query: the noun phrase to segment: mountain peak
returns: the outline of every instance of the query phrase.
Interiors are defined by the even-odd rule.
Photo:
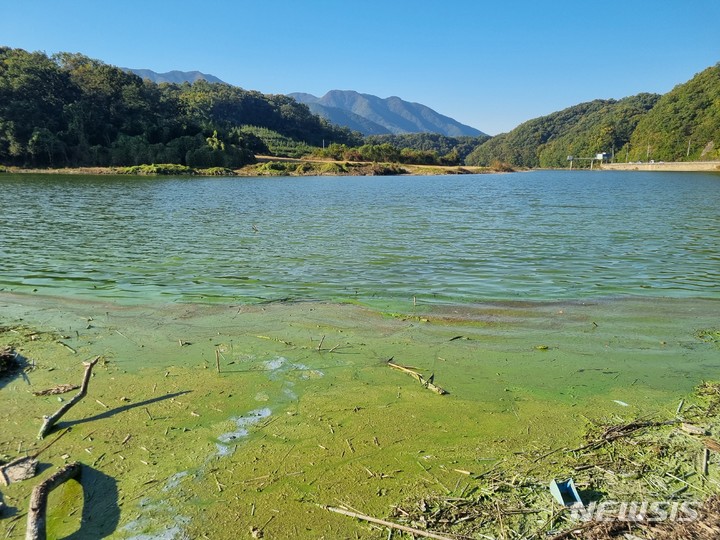
[[[307,105],[313,113],[322,116],[331,122],[368,135],[418,133],[436,133],[448,136],[476,136],[485,135],[481,131],[443,115],[422,104],[408,102],[396,96],[384,98],[351,90],[332,90],[319,98],[310,94],[302,93],[288,94],[298,101]]]

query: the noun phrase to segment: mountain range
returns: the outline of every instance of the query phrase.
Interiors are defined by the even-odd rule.
[[[198,71],[185,72],[176,70],[164,73],[160,73],[147,69],[121,68],[124,71],[135,74],[144,79],[148,79],[157,84],[164,83],[171,83],[180,84],[184,82],[192,83],[198,80],[205,80],[211,83],[223,83],[224,81],[212,75],[202,73]]]
[[[479,130],[438,113],[425,105],[405,101],[398,97],[381,98],[376,96],[352,91],[333,90],[320,97],[307,93],[292,93],[288,95],[299,102],[307,105],[313,114],[319,115],[335,125],[343,126],[366,135],[393,135],[413,133],[436,133],[450,137],[469,136],[481,136],[486,134]],[[197,71],[184,72],[175,70],[165,73],[158,73],[148,69],[121,68],[126,72],[130,72],[156,83],[191,83],[202,79],[212,83],[224,83],[217,77]]]
[[[288,95],[300,102],[307,104],[311,111],[335,124],[348,127],[365,135],[403,134],[410,133],[436,133],[451,137],[466,136],[480,136],[485,134],[479,130],[461,123],[451,118],[438,113],[425,105],[405,101],[398,97],[381,98],[370,94],[364,94],[354,91],[333,90],[320,97],[305,93],[292,93]]]
[[[608,99],[582,103],[540,118],[530,119],[509,132],[490,138],[477,146],[467,157],[466,164],[486,166],[494,162],[504,162],[514,166],[535,167],[564,167],[569,155],[590,156],[600,152],[621,156],[626,160],[677,160],[720,159],[720,63],[710,67],[665,95],[643,93],[618,100]],[[398,97],[383,98],[354,91],[333,90],[321,97],[306,93],[292,93],[287,96],[307,105],[310,111],[338,126],[346,127],[361,134],[395,138],[421,134],[436,134],[447,137],[484,136],[480,130],[462,124],[421,104],[407,102]],[[156,82],[193,82],[201,78],[211,82],[223,82],[216,77],[198,72],[172,72],[160,74],[147,70],[127,70]],[[408,142],[394,140],[402,147]]]

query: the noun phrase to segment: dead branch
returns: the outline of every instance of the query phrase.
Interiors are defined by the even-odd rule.
[[[66,384],[61,384],[49,389],[42,390],[33,392],[33,396],[41,396],[61,394],[69,392],[76,389],[80,388],[80,385]]]
[[[432,375],[427,379],[420,373],[408,367],[397,364],[393,362],[391,357],[386,363],[390,367],[408,374],[417,380],[426,388],[440,395],[448,394],[446,390],[438,386],[433,383],[434,375]]]
[[[81,400],[87,393],[87,389],[92,370],[94,366],[100,358],[99,356],[88,362],[82,362],[85,367],[85,371],[81,387],[80,388],[80,392],[58,410],[57,412],[50,416],[44,418],[44,422],[39,432],[38,437],[40,439],[44,438],[56,423],[67,411]]]
[[[34,488],[31,495],[30,504],[28,512],[27,527],[25,540],[46,540],[46,512],[48,495],[54,489],[66,481],[75,477],[80,473],[80,464],[77,462],[66,465]]]
[[[680,420],[662,421],[661,422],[653,421],[636,421],[625,424],[608,426],[601,435],[600,438],[582,446],[571,450],[571,452],[577,452],[587,450],[594,450],[623,437],[629,437],[639,430],[651,427],[658,427],[678,424]]]

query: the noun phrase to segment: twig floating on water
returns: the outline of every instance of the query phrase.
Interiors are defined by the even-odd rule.
[[[387,361],[387,365],[390,367],[406,373],[412,376],[426,388],[440,395],[444,395],[448,393],[446,390],[434,384],[434,374],[427,379],[424,378],[423,375],[407,367],[392,362],[393,358],[391,358]]]
[[[145,345],[142,345],[133,340],[118,330],[115,330],[115,332],[119,335],[123,337],[137,346],[142,348]]]
[[[77,351],[72,347],[62,341],[59,341],[58,339],[57,343],[71,351],[73,354],[77,354]]]

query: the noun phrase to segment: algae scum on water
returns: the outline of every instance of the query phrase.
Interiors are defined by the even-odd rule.
[[[563,519],[547,522],[557,511],[545,485],[553,476],[574,473],[560,451],[526,466],[554,449],[582,447],[582,435],[593,422],[670,415],[701,380],[718,371],[717,346],[697,332],[716,328],[717,301],[645,300],[599,301],[592,303],[503,303],[457,307],[410,305],[405,314],[384,314],[355,306],[305,302],[246,306],[179,304],[125,306],[99,302],[3,294],[0,348],[12,347],[23,360],[23,370],[0,381],[0,460],[36,454],[40,464],[39,477],[2,488],[3,513],[0,527],[5,538],[23,538],[29,494],[35,484],[68,462],[82,462],[80,481],[68,481],[49,495],[48,536],[59,538],[177,539],[186,538],[387,538],[387,528],[328,511],[331,506],[416,528],[463,532],[471,538],[517,530],[529,535],[547,521],[546,532],[564,524]],[[53,413],[77,392],[34,396],[33,392],[81,382],[84,361],[100,355],[85,398],[72,408],[42,442],[35,438],[44,415]],[[493,517],[478,510],[448,512],[445,501],[455,501],[458,507],[499,493],[487,484],[506,486]],[[387,366],[389,358],[449,392],[440,396],[412,376]],[[523,501],[525,512],[503,513],[518,508],[507,501]]]

